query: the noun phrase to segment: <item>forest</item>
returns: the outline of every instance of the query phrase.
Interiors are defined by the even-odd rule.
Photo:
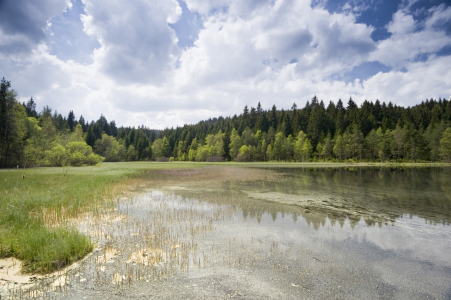
[[[10,82],[2,78],[0,90],[0,167],[70,166],[94,165],[104,161],[212,161],[265,161],[308,162],[316,161],[355,162],[361,161],[382,162],[398,162],[451,161],[451,101],[442,98],[426,100],[415,106],[407,108],[379,101],[365,101],[359,106],[350,98],[346,104],[340,99],[335,103],[331,100],[327,105],[315,96],[301,109],[294,103],[289,110],[277,110],[276,104],[266,111],[259,102],[255,108],[246,106],[241,114],[228,117],[209,118],[196,124],[161,130],[152,130],[144,126],[132,127],[117,127],[115,121],[108,121],[102,114],[97,121],[88,122],[81,114],[78,120],[72,110],[64,117],[46,105],[41,112],[36,112],[36,102],[32,99],[20,104]]]

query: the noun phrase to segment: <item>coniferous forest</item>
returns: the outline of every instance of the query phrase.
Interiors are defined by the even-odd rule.
[[[36,104],[32,98],[26,103],[19,102],[10,82],[2,78],[0,91],[0,167],[66,166],[94,165],[102,161],[143,161],[147,160],[166,161],[293,161],[297,162],[324,161],[418,162],[425,161],[451,161],[451,101],[444,99],[427,100],[418,105],[406,108],[379,101],[373,102],[366,101],[359,107],[351,98],[345,103],[341,100],[326,104],[315,96],[301,109],[294,103],[290,110],[279,109],[274,105],[267,111],[259,103],[255,108],[246,106],[240,115],[209,119],[192,125],[162,130],[152,130],[145,127],[117,127],[114,120],[109,122],[102,114],[97,121],[88,122],[81,114],[77,119],[73,111],[64,117],[46,105],[41,112],[36,112]]]

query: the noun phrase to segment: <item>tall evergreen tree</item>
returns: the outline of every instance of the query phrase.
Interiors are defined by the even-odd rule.
[[[83,132],[86,132],[88,127],[88,125],[83,116],[81,115],[79,119],[78,124],[80,124],[82,127]]]
[[[72,110],[71,110],[68,115],[67,122],[67,123],[69,127],[71,132],[73,131],[75,124],[76,120],[75,122],[75,116]]]
[[[346,128],[345,123],[345,113],[346,111],[344,107],[343,106],[343,102],[339,99],[336,106],[336,110],[335,127],[336,133],[340,134],[343,133]]]
[[[94,132],[94,126],[90,126],[86,134],[86,139],[85,137],[86,142],[89,146],[94,147],[95,143],[96,139],[97,140],[96,136]]]
[[[29,101],[27,102],[25,106],[26,112],[28,117],[32,117],[37,118],[38,116],[37,112],[36,111],[36,104],[32,97],[31,97]]]
[[[274,129],[278,127],[277,112],[276,106],[274,105],[273,105],[269,115],[268,122],[269,122],[269,126],[273,127]]]
[[[323,102],[319,103],[317,97],[316,99],[316,95],[312,100],[310,116],[307,129],[307,134],[313,147],[315,147],[319,141],[321,136],[326,129],[327,119],[325,108]]]
[[[16,95],[15,91],[11,89],[11,83],[3,78],[0,83],[0,167],[5,167],[19,161],[25,145],[24,140],[26,136],[26,109],[15,100]]]

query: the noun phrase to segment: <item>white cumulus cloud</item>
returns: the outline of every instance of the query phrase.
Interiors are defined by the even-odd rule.
[[[187,7],[201,23],[192,47],[179,48],[177,32],[172,25],[184,16],[177,0],[137,0],[132,2],[97,0],[84,0],[84,13],[80,16],[84,32],[99,42],[91,54],[92,62],[83,65],[68,59],[63,61],[50,53],[44,30],[51,30],[52,19],[78,2],[43,0],[41,7],[32,1],[21,0],[22,6],[13,6],[12,1],[4,0],[0,5],[5,5],[18,16],[28,16],[25,26],[0,20],[0,66],[6,79],[11,81],[23,101],[33,96],[41,106],[48,105],[66,115],[70,110],[89,119],[97,119],[102,112],[109,120],[115,119],[119,125],[145,125],[152,128],[170,127],[221,115],[226,116],[241,112],[245,105],[254,106],[259,102],[268,110],[274,103],[279,108],[289,108],[294,101],[301,107],[315,95],[325,101],[352,98],[358,102],[379,100],[402,105],[414,105],[425,98],[451,97],[451,57],[436,54],[444,47],[451,45],[451,38],[442,25],[451,20],[450,7],[441,4],[426,11],[426,18],[420,21],[409,11],[410,6],[400,7],[386,27],[391,37],[375,42],[371,37],[375,27],[357,22],[358,13],[366,9],[361,1],[351,1],[350,8],[331,13],[321,5],[305,0],[214,0],[208,1],[186,0]],[[348,82],[342,78],[357,67],[375,62],[388,67],[384,71]]]
[[[97,38],[102,47],[94,52],[95,61],[99,64],[101,72],[115,79],[118,84],[127,84],[137,82],[153,84],[162,83],[173,69],[179,52],[175,31],[167,24],[176,22],[181,12],[181,8],[175,0],[157,1],[135,1],[126,3],[116,0],[84,0],[86,15],[82,15],[82,19],[86,33]]]

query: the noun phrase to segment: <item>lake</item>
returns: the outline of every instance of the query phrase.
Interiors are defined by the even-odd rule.
[[[49,287],[37,286],[35,294],[45,298],[85,299],[230,299],[451,299],[451,168],[394,168],[382,167],[298,168],[252,168],[212,166],[200,169],[162,171],[154,178],[126,189],[113,206],[85,216],[76,222],[79,229],[91,235],[99,246],[89,258],[67,272]]]

